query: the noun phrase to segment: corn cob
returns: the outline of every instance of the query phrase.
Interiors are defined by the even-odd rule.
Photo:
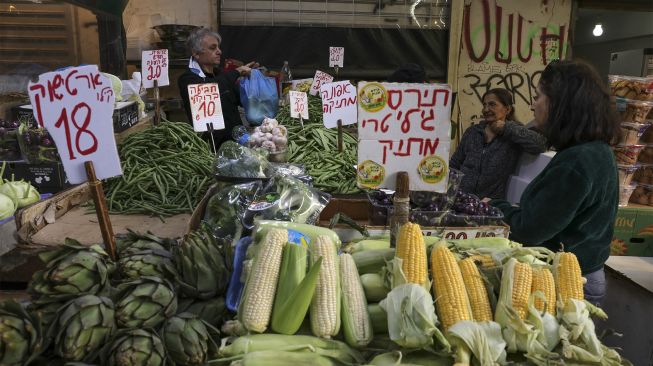
[[[412,283],[422,285],[428,281],[428,269],[424,239],[419,225],[412,223],[407,223],[401,226],[398,236],[396,252],[395,257],[402,259],[402,269],[407,283]]]
[[[271,329],[277,333],[290,335],[296,333],[299,329],[308,311],[315,289],[322,259],[320,259],[312,266],[310,271],[306,274],[307,259],[306,261],[307,251],[303,246],[291,244],[287,244],[283,250],[283,256],[282,260],[278,286],[274,304],[271,323]]]
[[[288,240],[288,234],[287,230],[277,229],[272,229],[267,233],[255,258],[249,275],[246,282],[243,295],[238,313],[239,319],[247,329],[253,332],[264,332],[267,328],[271,316],[278,279],[283,248]]]
[[[342,318],[345,341],[352,347],[364,347],[373,339],[373,333],[370,317],[367,308],[367,303],[364,291],[354,261],[350,254],[344,253],[340,255],[340,275],[342,295]]]
[[[481,269],[486,270],[492,270],[498,268],[498,266],[494,260],[490,255],[473,255],[469,257],[467,257],[473,260],[476,264],[480,266]]]
[[[313,244],[311,254],[311,263],[315,263],[321,256],[323,259],[321,269],[319,273],[316,289],[311,303],[310,312],[310,320],[312,333],[318,337],[329,338],[338,334],[340,326],[340,309],[341,307],[339,275],[339,264],[335,245],[329,236],[319,235]]]
[[[576,256],[572,253],[568,252],[561,252],[556,254],[554,261],[554,275],[557,294],[557,299],[565,304],[568,299],[584,300],[583,284],[583,280],[579,263]]]
[[[540,311],[545,311],[555,316],[556,302],[556,298],[555,283],[551,272],[548,268],[542,267],[533,269],[531,292],[532,293],[539,291],[544,295],[546,302],[540,297],[535,297],[534,302],[535,308]]]
[[[487,291],[479,270],[473,258],[467,258],[459,262],[460,269],[472,310],[473,319],[476,321],[489,321],[493,320],[492,312]]]
[[[521,319],[525,319],[528,309],[528,300],[531,292],[532,274],[532,270],[529,264],[518,262],[516,260],[511,274],[509,273],[513,278],[511,293],[511,301],[512,307],[517,313]],[[504,270],[504,276],[506,273]]]
[[[351,254],[356,264],[359,274],[378,273],[386,264],[386,262],[391,260],[395,255],[395,248],[388,248],[384,249],[373,249]]]
[[[433,289],[435,296],[438,313],[445,332],[451,326],[461,320],[472,320],[471,309],[461,272],[451,251],[444,245],[437,244],[433,249],[431,253],[431,271],[433,282]]]

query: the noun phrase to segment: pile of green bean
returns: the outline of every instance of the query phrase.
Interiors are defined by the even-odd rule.
[[[165,121],[156,126],[129,136],[119,145],[119,154],[123,170],[123,176],[109,179],[105,182],[105,193],[110,213],[131,214],[143,214],[164,217],[192,211],[204,194],[211,182],[212,167],[214,159],[207,143],[200,138],[187,123]]]
[[[276,118],[279,123],[287,127],[288,135],[288,162],[303,164],[306,168],[309,175],[313,177],[314,186],[320,190],[334,194],[352,194],[361,192],[356,183],[356,171],[354,167],[357,163],[357,139],[349,133],[343,131],[343,153],[338,152],[338,144],[337,129],[328,129],[324,127],[322,117],[322,106],[320,98],[309,96],[308,101],[309,120],[304,121],[303,129],[298,119],[290,118],[289,106],[281,108]]]

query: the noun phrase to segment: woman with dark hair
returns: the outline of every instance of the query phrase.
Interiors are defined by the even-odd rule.
[[[549,144],[558,151],[546,168],[527,186],[521,198],[520,206],[516,207],[505,201],[491,200],[490,204],[501,209],[511,229],[511,239],[531,246],[544,246],[554,251],[562,250],[574,253],[578,258],[583,275],[588,279],[584,287],[586,300],[598,304],[605,295],[605,281],[603,266],[609,255],[619,197],[618,174],[614,155],[609,145],[618,141],[620,129],[610,105],[609,92],[594,69],[587,64],[575,61],[557,61],[549,64],[542,73],[532,108],[536,125],[544,132]]]
[[[473,193],[480,197],[485,197],[497,199],[505,199],[507,182],[510,175],[515,169],[518,159],[523,151],[536,154],[546,151],[546,142],[544,136],[534,130],[528,129],[514,118],[514,107],[511,93],[505,89],[497,88],[487,91],[483,96],[483,119],[479,124],[469,127],[465,132],[458,147],[450,160],[450,167],[462,171],[464,175],[459,189],[466,193]]]

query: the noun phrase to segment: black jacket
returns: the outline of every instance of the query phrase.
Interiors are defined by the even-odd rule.
[[[226,129],[214,131],[214,137],[217,148],[224,142],[230,140],[233,128],[242,124],[238,107],[240,104],[240,91],[236,82],[239,76],[239,71],[233,70],[222,73],[215,69],[213,74],[205,73],[206,77],[203,78],[188,69],[178,78],[178,85],[180,93],[182,99],[189,123],[193,124],[190,105],[190,101],[188,95],[188,85],[195,84],[214,83],[218,83],[219,87],[222,110]]]
[[[455,169],[461,170],[464,174],[462,181],[459,188],[462,192],[475,194],[481,198],[505,199],[508,179],[515,169],[517,161],[523,151],[536,154],[546,151],[546,140],[544,136],[533,130],[524,127],[520,122],[506,121],[503,133],[495,137],[490,143],[486,143],[484,130],[487,123],[482,122],[467,129],[464,134],[459,145],[450,160],[450,166]]]

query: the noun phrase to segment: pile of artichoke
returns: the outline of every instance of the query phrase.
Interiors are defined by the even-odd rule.
[[[31,364],[70,365],[204,365],[209,360],[217,357],[217,340],[220,335],[218,330],[227,315],[224,296],[230,274],[225,257],[225,245],[231,245],[231,241],[215,239],[210,230],[202,229],[189,235],[181,242],[159,238],[153,235],[131,232],[117,239],[118,260],[114,262],[100,245],[85,246],[70,238],[57,249],[40,254],[40,258],[45,264],[45,268],[35,273],[28,287],[32,300],[24,306],[10,300],[0,303],[0,365],[26,365]]]

